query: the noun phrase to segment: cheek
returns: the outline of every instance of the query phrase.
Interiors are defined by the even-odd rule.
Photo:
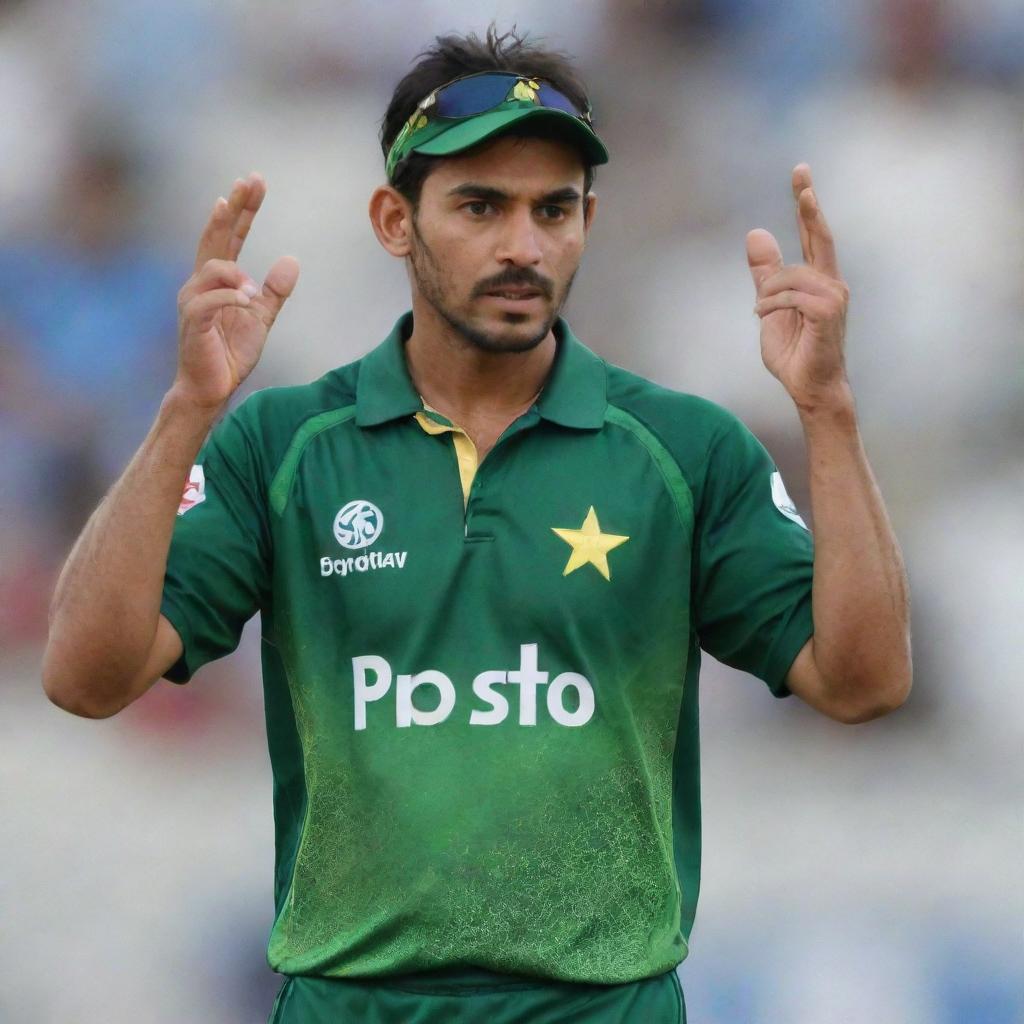
[[[434,238],[431,243],[431,250],[442,267],[460,267],[482,260],[491,249],[488,239],[482,237],[481,233],[472,231],[462,226],[452,225],[441,235]]]
[[[443,249],[434,252],[438,265],[437,270],[440,277],[452,292],[464,297],[469,296],[479,283],[494,275],[500,269],[494,258],[494,247],[476,233],[465,231],[449,237]]]
[[[573,274],[579,266],[583,253],[583,242],[582,238],[573,237],[565,240],[553,248],[550,254],[552,271],[560,278],[567,278]]]

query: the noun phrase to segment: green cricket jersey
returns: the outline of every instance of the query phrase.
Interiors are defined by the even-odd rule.
[[[796,654],[811,635],[812,543],[765,449],[734,416],[706,400],[662,388],[601,360],[557,321],[557,354],[550,378],[535,404],[509,427],[479,466],[471,440],[440,414],[425,408],[406,371],[402,345],[413,327],[409,312],[372,353],[305,386],[266,389],[251,396],[215,427],[190,478],[170,549],[162,610],[181,635],[185,653],[168,678],[183,683],[202,665],[235,649],[245,620],[261,613],[263,670],[276,829],[276,917],[267,949],[270,966],[283,973],[356,978],[459,968],[582,982],[623,983],[671,970],[685,955],[698,892],[700,843],[697,689],[700,649],[762,678],[777,696]]]

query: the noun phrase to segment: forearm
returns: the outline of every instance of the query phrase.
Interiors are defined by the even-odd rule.
[[[845,385],[838,400],[800,411],[807,449],[815,539],[813,578],[814,660],[821,678],[836,702],[868,717],[901,704],[910,690],[909,590],[901,553],[861,441],[852,396]]]
[[[49,697],[63,707],[85,713],[92,708],[117,707],[145,663],[156,634],[168,551],[176,514],[188,473],[215,417],[215,411],[199,410],[171,392],[164,400],[150,432],[115,485],[93,513],[74,546],[59,577],[51,604],[49,635],[43,663],[43,685]]]

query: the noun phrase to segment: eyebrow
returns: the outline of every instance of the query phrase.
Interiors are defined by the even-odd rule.
[[[454,187],[448,192],[448,196],[457,196],[470,197],[495,202],[503,202],[512,198],[509,194],[499,189],[479,184],[469,182]],[[567,186],[547,193],[541,196],[538,201],[541,205],[552,204],[571,204],[577,202],[582,198],[580,192],[574,186]]]

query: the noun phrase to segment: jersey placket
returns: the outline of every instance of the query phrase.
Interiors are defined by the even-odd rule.
[[[432,435],[451,433],[463,496],[464,522],[464,537],[467,541],[484,540],[494,540],[493,535],[471,533],[472,511],[480,494],[489,466],[493,466],[495,456],[500,445],[516,433],[533,425],[539,419],[532,408],[519,417],[502,433],[489,453],[482,466],[476,446],[465,430],[452,422],[424,403],[425,409],[415,414],[416,420],[425,432]]]

